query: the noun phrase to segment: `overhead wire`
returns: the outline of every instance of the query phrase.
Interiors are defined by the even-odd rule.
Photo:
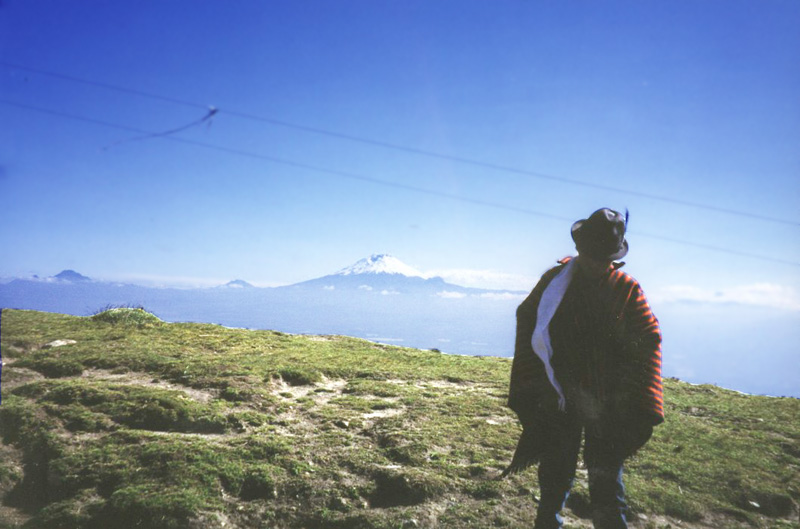
[[[468,197],[461,195],[439,191],[403,183],[389,181],[365,175],[318,166],[240,149],[232,148],[170,135],[161,135],[142,129],[98,119],[1,99],[0,104],[65,119],[93,124],[143,135],[153,134],[163,139],[216,151],[260,160],[304,170],[410,191],[455,201],[556,220],[571,222],[573,219],[528,208],[517,207],[506,204]],[[653,234],[631,231],[636,235],[682,245],[786,265],[800,266],[798,262],[721,247]]]
[[[355,173],[327,168],[239,149],[221,146],[190,139],[171,136],[158,136],[165,139],[204,148],[306,170],[401,189],[417,192],[448,199],[511,211],[558,220],[570,220],[565,217],[525,208],[519,208],[489,201],[429,189],[402,183],[389,181]],[[44,114],[98,125],[143,135],[152,133],[138,128],[97,119],[15,102],[0,99],[0,104],[38,112]]]
[[[578,186],[613,192],[662,202],[764,221],[800,227],[800,221],[779,218],[754,211],[745,211],[682,199],[627,189],[519,168],[423,149],[401,145],[365,137],[299,124],[246,112],[218,108],[218,113],[235,117],[277,126],[382,148],[497,171]],[[188,107],[208,109],[208,105],[106,83],[81,78],[74,76],[7,62],[0,61],[1,66],[82,84]]]
[[[156,133],[150,133],[131,138],[121,139],[103,148],[103,150],[107,150],[112,147],[125,143],[139,141],[154,138],[169,136],[197,126],[204,123],[211,124],[211,120],[218,110],[212,106],[208,110],[206,114],[202,117],[187,124],[164,131]]]

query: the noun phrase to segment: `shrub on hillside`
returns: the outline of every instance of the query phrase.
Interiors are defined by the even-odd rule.
[[[321,373],[317,370],[312,368],[294,367],[287,367],[278,371],[277,375],[286,383],[292,386],[312,385],[321,381],[322,379]]]
[[[161,325],[162,321],[157,316],[147,311],[142,307],[108,307],[93,315],[92,320],[107,323],[114,325],[130,325],[140,327]]]
[[[18,366],[34,370],[48,378],[58,378],[76,376],[81,374],[84,368],[82,364],[74,360],[58,357],[54,357],[43,354],[36,354],[18,361]]]

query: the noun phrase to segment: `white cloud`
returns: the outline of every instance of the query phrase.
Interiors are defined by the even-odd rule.
[[[395,295],[399,294],[399,292],[392,290],[382,290],[380,293],[383,295]]]
[[[322,287],[324,288],[322,289],[330,291],[335,290],[335,286],[331,285],[327,285]]]
[[[458,292],[448,291],[442,291],[435,294],[438,296],[442,298],[449,299],[460,299],[466,297],[466,294]]]
[[[489,270],[453,269],[445,269],[441,270],[432,270],[425,273],[425,277],[440,277],[447,282],[467,287],[493,289],[501,289],[527,291],[531,290],[538,280],[538,277],[532,277],[519,274],[514,274]]]
[[[146,274],[120,274],[112,278],[101,276],[93,279],[104,281],[130,283],[142,286],[157,288],[177,288],[181,289],[204,288],[219,286],[227,283],[231,279],[211,278],[205,278],[185,276],[173,276]]]
[[[685,302],[727,304],[736,304],[769,307],[793,311],[800,311],[800,297],[793,288],[783,285],[764,283],[758,283],[750,285],[733,286],[715,290],[693,286],[679,285],[664,287],[653,296],[654,301],[669,303],[670,302]]]
[[[111,276],[90,276],[94,279],[99,281],[128,283],[146,287],[159,288],[172,288],[183,289],[206,288],[225,285],[234,278],[231,277],[227,278],[219,278],[157,275],[149,274],[130,274],[129,273]],[[273,287],[282,286],[286,283],[281,283],[266,281],[252,281],[248,279],[247,282],[256,287]]]
[[[360,290],[372,291],[373,289],[374,288],[368,285],[361,285],[357,288]]]
[[[509,292],[504,292],[502,293],[482,293],[479,297],[488,299],[499,300],[524,300],[527,294],[516,294]]]

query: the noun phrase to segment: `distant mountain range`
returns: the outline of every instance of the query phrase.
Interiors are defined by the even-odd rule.
[[[427,349],[434,348],[453,353],[507,356],[513,354],[514,311],[526,292],[470,288],[448,283],[439,277],[425,278],[422,274],[393,256],[378,254],[361,260],[335,273],[288,286],[259,288],[239,278],[219,287],[190,289],[158,288],[113,282],[95,281],[73,270],[65,270],[50,278],[15,279],[0,286],[0,307],[37,310],[86,316],[110,306],[142,306],[165,320],[219,323],[227,326],[277,330],[292,333],[315,334],[343,334],[377,341]]]
[[[239,278],[217,287],[189,289],[161,288],[94,280],[70,269],[51,277],[19,279],[0,284],[0,308],[27,309],[87,316],[111,306],[142,306],[165,321],[215,323],[231,327],[274,330],[298,334],[342,334],[379,342],[467,355],[512,356],[516,321],[515,310],[528,292],[469,288],[449,283],[438,277],[427,277],[390,255],[374,255],[329,275],[282,287],[259,288]],[[665,338],[665,374],[697,382],[711,382],[747,392],[799,396],[795,346],[800,339],[795,312],[741,307],[737,309],[668,303],[660,305],[657,312]],[[753,350],[769,349],[770,355],[753,355]],[[718,362],[721,354],[729,361]]]

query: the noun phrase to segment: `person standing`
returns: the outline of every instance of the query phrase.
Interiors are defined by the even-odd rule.
[[[517,310],[517,333],[511,376],[508,405],[519,417],[523,430],[513,460],[502,476],[524,469],[537,461],[541,496],[534,525],[538,529],[561,528],[563,523],[561,513],[573,484],[582,438],[584,442],[583,458],[588,471],[593,524],[596,529],[626,529],[626,505],[622,478],[624,461],[650,440],[654,427],[664,421],[661,369],[661,334],[659,325],[638,282],[620,269],[625,263],[617,261],[629,252],[625,235],[628,217],[608,208],[602,208],[572,225],[571,234],[579,255],[560,260],[558,265],[547,271]]]

